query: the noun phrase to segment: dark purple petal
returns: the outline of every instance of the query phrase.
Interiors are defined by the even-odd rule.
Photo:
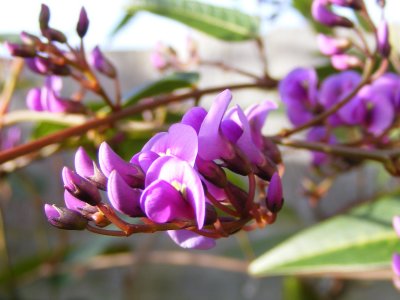
[[[42,32],[42,33],[48,28],[48,24],[50,19],[50,11],[48,6],[44,4],[41,5],[41,10],[39,16],[39,22],[40,28]]]
[[[186,202],[181,192],[169,183],[163,180],[156,180],[151,183],[143,192],[140,202],[142,209],[148,218],[157,223],[164,223],[181,219],[193,219],[194,216],[192,207]]]
[[[140,198],[143,190],[136,188],[131,188],[115,170],[110,174],[108,181],[107,190],[107,194],[111,204],[116,210],[120,212],[129,216],[133,217],[144,216],[140,206]]]
[[[277,172],[272,176],[268,188],[268,192],[267,196],[266,205],[269,210],[274,213],[278,212],[282,207],[283,203],[283,194],[281,178]]]
[[[183,124],[178,123],[173,125],[169,129],[168,134],[161,137],[152,145],[150,150],[160,155],[169,155],[177,157],[187,162],[193,166],[195,162],[198,150],[198,141],[196,132],[191,126]]]
[[[383,133],[390,125],[392,125],[395,118],[394,108],[391,101],[383,95],[377,94],[375,93],[371,99],[365,104],[367,113],[366,113],[364,121],[366,125],[369,132],[375,135],[379,135]]]
[[[348,7],[355,9],[361,9],[363,6],[363,0],[329,0],[330,2],[330,3],[341,6]]]
[[[228,156],[233,156],[232,151],[229,147],[227,140],[221,136],[220,131],[220,125],[223,117],[232,98],[232,94],[229,90],[225,90],[217,96],[210,109],[202,124],[200,129],[198,138],[199,144],[199,149],[198,153],[203,159],[208,160],[212,160],[217,159]]]
[[[392,257],[392,269],[396,276],[400,276],[400,254],[396,253],[394,253]]]
[[[187,111],[182,118],[181,124],[185,124],[191,126],[196,132],[198,134],[200,130],[201,125],[207,114],[207,112],[204,108],[200,107],[193,107]]]
[[[202,228],[204,224],[205,212],[205,197],[201,181],[196,171],[186,162],[177,158],[165,156],[159,158],[152,164],[147,173],[145,183],[146,188],[155,181],[159,180],[163,180],[174,186],[178,185],[182,188],[182,192],[186,201],[191,207],[196,219],[199,228]]]
[[[36,73],[44,75],[48,73],[49,71],[49,61],[46,59],[39,57],[35,57],[33,58],[29,58],[25,59],[26,64],[29,68],[32,71]]]
[[[215,247],[216,243],[214,239],[205,237],[188,230],[171,230],[166,232],[168,233],[168,234],[174,242],[178,245],[183,248],[192,249],[206,250]]]
[[[296,103],[295,105],[294,103],[287,107],[287,115],[290,121],[293,125],[298,126],[303,124],[309,121],[314,118],[314,114],[308,110],[303,106]]]
[[[121,176],[129,185],[133,187],[137,187],[144,179],[144,175],[142,171],[139,166],[130,163],[125,161],[119,156],[115,153],[107,143],[103,142],[99,148],[99,164],[102,171],[106,177],[109,177],[112,171],[116,170]]]

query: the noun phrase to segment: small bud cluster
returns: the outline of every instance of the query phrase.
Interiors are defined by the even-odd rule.
[[[113,234],[101,228],[112,223],[121,229],[124,235],[140,232],[166,231],[175,243],[185,248],[207,249],[213,247],[216,239],[230,235],[241,229],[254,219],[257,226],[273,223],[283,204],[283,194],[281,181],[277,167],[281,162],[280,153],[276,145],[261,135],[261,129],[268,114],[276,105],[269,101],[249,107],[245,112],[238,105],[227,110],[232,97],[228,89],[217,96],[209,112],[200,107],[193,107],[183,117],[181,122],[172,125],[167,132],[158,133],[145,144],[140,152],[133,155],[130,161],[125,161],[104,142],[100,146],[98,156],[98,165],[92,161],[83,148],[79,148],[75,157],[75,171],[65,168],[62,173],[65,190],[65,208],[60,209],[53,206],[46,206],[46,214],[51,224],[64,229],[82,229],[82,217],[86,220],[86,228],[95,232]],[[227,170],[248,177],[249,185],[247,192],[235,185],[227,174]],[[118,213],[133,218],[140,218],[143,224],[130,224],[118,217]],[[260,194],[263,199],[255,200],[257,186],[262,187]],[[104,203],[101,196],[105,192],[110,204]],[[75,217],[77,212],[81,217]]]
[[[345,70],[360,67],[363,65],[363,58],[360,56],[365,53],[356,54],[360,49],[351,38],[347,37],[330,36],[323,34],[319,34],[317,38],[318,46],[322,54],[329,56],[333,67],[338,70]],[[347,7],[358,12],[362,10],[366,11],[362,0],[314,0],[312,6],[312,14],[314,19],[321,24],[331,27],[337,27],[354,28],[355,26],[352,21],[342,16],[336,14],[330,9],[331,5],[336,6]],[[391,48],[389,41],[389,32],[388,25],[383,16],[376,28],[371,28],[376,30],[376,53],[385,58],[389,57]],[[363,51],[368,51],[367,49],[363,49]],[[368,53],[366,54],[370,56],[372,54]],[[361,42],[365,44],[365,40]],[[384,4],[380,7],[383,8]]]
[[[105,94],[92,69],[112,79],[116,79],[116,71],[114,66],[103,54],[97,45],[91,53],[88,62],[84,52],[83,40],[80,47],[74,48],[69,44],[66,36],[60,31],[50,26],[50,11],[48,7],[43,4],[39,16],[39,23],[42,36],[37,36],[23,31],[20,36],[22,43],[5,43],[11,55],[25,58],[26,64],[30,70],[38,74],[45,76],[45,82],[43,87],[34,88],[29,92],[26,100],[28,108],[35,111],[65,112],[72,113],[82,113],[86,109],[81,102],[85,90],[89,90],[99,95],[104,98]],[[79,92],[70,98],[65,98],[61,97],[62,77],[71,77],[80,85]],[[83,39],[87,32],[89,25],[89,21],[85,9],[82,7],[76,27],[76,31],[79,37]]]
[[[198,65],[199,61],[199,57],[198,48],[196,42],[190,37],[188,36],[186,45],[187,59],[183,60],[178,54],[176,50],[172,47],[159,42],[150,57],[152,65],[154,68],[160,71],[165,71],[171,69],[176,71],[180,71],[189,69]]]
[[[309,141],[333,144],[350,142],[355,134],[364,146],[370,148],[385,147],[391,144],[390,135],[391,130],[395,128],[398,121],[398,112],[400,112],[400,76],[393,73],[386,73],[370,84],[365,85],[349,102],[328,118],[326,122],[310,129],[307,135]],[[280,83],[279,90],[282,101],[286,104],[288,117],[295,126],[299,126],[309,121],[322,112],[334,106],[345,98],[361,81],[361,75],[354,71],[346,71],[331,75],[324,79],[319,86],[315,69],[299,68],[289,73]],[[314,152],[313,157],[313,165],[320,166],[331,161],[325,153]],[[337,128],[345,128],[349,134],[348,139],[342,135],[337,135]]]

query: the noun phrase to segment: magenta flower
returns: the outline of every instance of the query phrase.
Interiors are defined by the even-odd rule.
[[[45,85],[41,88],[34,88],[30,90],[28,94],[26,99],[26,103],[29,109],[36,111],[64,112],[68,112],[73,113],[82,111],[83,107],[81,103],[75,101],[64,99],[60,96],[60,92],[62,88],[62,82],[60,77],[54,76],[48,76],[45,80]]]
[[[232,98],[232,94],[228,89],[218,95],[202,123],[198,135],[198,145],[199,143],[198,155],[205,160],[212,160],[224,158],[231,158],[235,156],[234,150],[228,140],[222,133],[220,128],[223,118]]]
[[[353,23],[348,19],[344,17],[335,14],[328,8],[330,4],[328,0],[314,0],[312,4],[312,15],[315,20],[324,25],[332,27],[333,26],[349,27],[353,27]]]
[[[343,71],[346,70],[357,67],[360,67],[362,64],[361,60],[356,56],[347,54],[334,54],[336,55],[331,56],[331,61],[332,65],[335,69]]]
[[[216,243],[215,239],[210,238],[199,235],[191,231],[187,230],[169,230],[167,233],[171,238],[174,242],[183,248],[194,249],[206,250],[215,247]]]
[[[155,222],[162,223],[178,219],[191,219],[195,218],[199,229],[203,228],[205,216],[205,197],[201,181],[196,171],[191,167],[189,163],[174,157],[165,156],[158,159],[152,164],[148,171],[146,176],[145,189],[140,200],[142,209],[149,218]]]
[[[347,49],[349,48],[351,44],[349,40],[344,38],[340,38],[332,37],[322,34],[318,34],[317,37],[317,42],[319,49],[321,53],[329,56],[342,53]]]
[[[400,276],[400,254],[396,253],[394,253],[392,257],[392,269],[394,273],[396,276]]]

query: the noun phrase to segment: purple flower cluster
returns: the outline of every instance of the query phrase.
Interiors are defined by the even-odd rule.
[[[75,220],[77,213],[98,226],[108,225],[110,222],[121,225],[121,220],[116,222],[117,215],[112,210],[133,218],[142,218],[143,225],[128,225],[118,226],[128,234],[135,232],[152,232],[165,229],[174,242],[185,248],[209,249],[215,245],[215,239],[235,233],[251,220],[256,219],[258,223],[272,223],[283,203],[281,179],[276,169],[280,161],[279,149],[260,133],[269,111],[276,108],[275,103],[267,101],[250,107],[244,112],[238,105],[228,109],[232,96],[230,90],[225,90],[217,96],[209,112],[200,107],[193,107],[183,117],[181,122],[172,125],[167,132],[158,133],[145,144],[141,151],[132,156],[129,162],[122,159],[105,142],[100,146],[98,156],[99,166],[91,160],[83,148],[79,148],[75,157],[75,172],[65,167],[62,173],[65,189],[65,202],[67,210],[60,211],[54,206],[46,205],[46,214],[50,222],[57,227],[71,229],[71,219]],[[225,168],[249,178],[249,192],[244,191],[228,180]],[[263,201],[254,202],[255,190],[255,174],[260,181],[269,186],[267,196]],[[106,191],[111,207],[103,203],[100,191]],[[70,210],[74,213],[65,217],[66,223],[63,227],[62,217]],[[75,229],[82,229],[80,218]]]
[[[396,119],[396,112],[400,110],[400,76],[393,73],[386,73],[372,83],[365,86],[345,105],[327,119],[328,128],[321,125],[313,128],[308,132],[307,140],[335,143],[337,139],[334,135],[334,129],[340,127],[353,128],[363,137],[371,136],[382,140],[386,137],[386,133],[394,126]],[[296,127],[309,121],[323,111],[329,109],[346,98],[361,81],[361,75],[354,71],[345,71],[329,76],[319,84],[315,69],[299,68],[289,73],[280,83],[279,90],[282,101],[286,104],[288,117]],[[326,155],[319,154],[314,157],[314,163],[318,165],[325,161]]]
[[[70,45],[65,35],[60,31],[49,26],[50,16],[50,11],[48,7],[43,4],[40,12],[39,21],[42,36],[37,36],[23,31],[20,36],[22,43],[13,43],[7,42],[6,46],[11,55],[25,58],[26,64],[30,70],[37,74],[45,76],[45,82],[43,87],[31,89],[26,100],[28,108],[35,111],[65,112],[68,113],[82,113],[85,109],[81,102],[85,91],[89,90],[99,95],[104,98],[105,94],[95,74],[94,70],[112,79],[116,79],[116,70],[112,63],[105,57],[98,46],[95,47],[87,60],[85,53],[82,39],[80,47],[75,48]],[[79,92],[74,95],[71,99],[61,97],[62,77],[70,76],[73,79],[80,85]],[[82,7],[76,29],[78,36],[83,39],[88,29],[89,21],[85,9]]]
[[[400,254],[398,253],[394,253],[392,259],[392,269],[394,273],[397,278],[400,278]],[[395,216],[393,219],[393,227],[395,231],[399,237],[400,239],[400,216]],[[396,283],[399,280],[395,280]]]

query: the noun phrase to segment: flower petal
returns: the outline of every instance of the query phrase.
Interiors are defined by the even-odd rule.
[[[215,247],[216,243],[215,239],[205,237],[188,230],[171,230],[166,232],[168,233],[168,234],[174,242],[183,248],[194,249],[206,250]]]
[[[110,174],[107,186],[107,194],[110,201],[113,207],[118,211],[129,216],[133,217],[142,216],[143,214],[140,205],[140,198],[142,193],[142,189],[134,188],[130,187],[118,173],[114,170]]]

